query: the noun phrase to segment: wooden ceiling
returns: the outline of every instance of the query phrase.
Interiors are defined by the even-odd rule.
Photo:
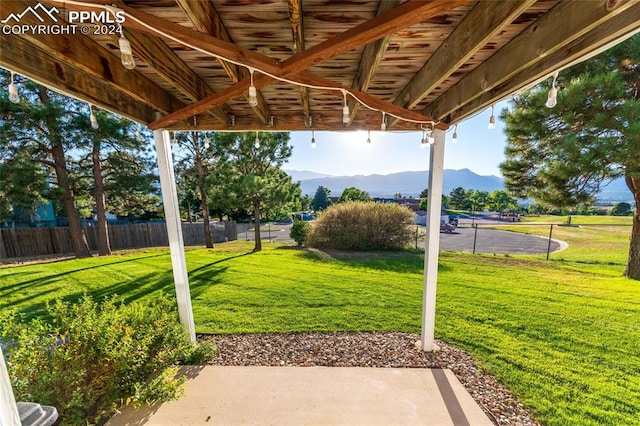
[[[0,66],[78,98],[157,129],[266,130],[379,130],[384,110],[388,130],[420,129],[421,123],[432,121],[441,130],[585,57],[640,30],[640,0],[436,0],[198,0],[82,1],[43,0],[39,2],[60,9],[60,17],[69,11],[100,11],[95,4],[113,4],[127,13],[123,29],[132,46],[137,68],[128,70],[121,66],[117,35],[35,34],[29,30],[16,35],[4,29],[1,36]],[[1,0],[0,20],[38,4],[31,0]],[[255,69],[254,83],[258,90],[258,105],[249,105],[250,68]],[[342,124],[343,90],[348,90],[349,124]],[[38,23],[32,14],[23,14],[20,24]]]

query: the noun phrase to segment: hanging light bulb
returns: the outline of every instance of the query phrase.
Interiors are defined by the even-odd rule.
[[[343,116],[342,120],[345,125],[349,123],[350,121],[350,112],[349,107],[347,103],[347,92],[344,90],[342,91],[344,100],[343,103]]]
[[[368,135],[366,143],[370,145],[371,144],[370,131],[369,129],[368,131]]]
[[[139,127],[140,126],[136,127],[135,136],[136,140],[139,142],[143,141],[142,140],[142,137],[141,132]]]
[[[132,54],[132,48],[130,43],[128,39],[124,36],[124,32],[121,32],[121,36],[119,39],[119,45],[121,56],[121,62],[124,67],[131,70],[135,68],[136,64]]]
[[[426,147],[428,144],[427,138],[426,129],[423,129],[422,137],[420,146],[422,149],[426,148]]]
[[[494,105],[492,105],[491,108],[491,115],[489,120],[488,129],[495,129],[496,125],[496,122],[494,112]]]
[[[556,80],[558,75],[557,71],[554,75],[551,88],[549,91],[547,100],[545,104],[546,108],[552,108],[556,106],[557,104],[557,93]]]
[[[178,146],[178,142],[176,134],[176,132],[173,132],[173,146],[176,147]]]
[[[432,129],[428,131],[428,136],[427,141],[429,145],[433,145],[435,143],[435,139],[433,135],[434,129],[432,124]]]
[[[14,83],[14,76],[15,76],[14,72],[11,72],[11,79],[10,83],[8,87],[9,96],[8,97],[9,101],[13,103],[19,103],[20,100],[17,87]]]
[[[256,131],[256,135],[254,143],[254,147],[257,149],[260,148],[260,144],[259,135],[258,131]]]
[[[208,137],[206,135],[204,139],[204,143],[203,145],[205,149],[209,149],[210,147],[210,141]]]
[[[457,129],[457,123],[454,127],[454,130],[452,138],[452,143],[456,144],[458,140]]]
[[[314,148],[316,148],[316,143],[314,131],[312,131],[311,147]]]
[[[250,73],[250,77],[249,98],[249,105],[253,107],[258,106],[257,90],[255,86],[254,85],[253,78],[254,70],[255,69],[251,68],[249,69]]]
[[[385,131],[386,129],[386,113],[384,112],[382,112],[382,119],[380,129],[381,131]]]
[[[89,116],[92,129],[98,129],[99,127],[99,125],[96,117],[93,112],[92,106],[93,105],[89,104],[90,112],[90,116]]]

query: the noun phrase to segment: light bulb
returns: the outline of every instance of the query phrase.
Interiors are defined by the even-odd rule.
[[[314,148],[316,148],[316,142],[314,132],[312,131],[311,147]]]
[[[495,129],[496,125],[495,120],[495,116],[492,114],[489,120],[488,129]]]
[[[249,88],[249,105],[253,107],[258,106],[257,90],[255,86],[251,85]]]
[[[138,142],[142,141],[142,138],[141,133],[139,128],[136,128],[135,135],[135,137]]]
[[[122,34],[119,40],[119,45],[121,56],[121,62],[124,67],[131,70],[135,68],[136,64],[132,54],[132,50],[131,45],[128,39]]]
[[[429,145],[433,145],[435,143],[435,139],[432,134],[433,133],[429,133],[429,135],[427,139],[427,141]]]
[[[93,129],[98,129],[99,127],[99,125],[96,117],[93,112],[91,104],[90,107],[90,117],[89,115],[91,127]]]
[[[456,144],[458,140],[457,130],[454,130],[454,132],[452,138],[452,143]]]
[[[381,131],[385,131],[386,129],[386,121],[385,117],[386,115],[383,111],[382,118],[380,129]]]
[[[8,87],[9,96],[8,97],[9,101],[13,103],[19,103],[20,100],[17,87],[14,83],[14,74],[12,71],[11,75],[11,79],[10,83]]]
[[[423,135],[420,146],[422,149],[426,148],[426,147],[428,144],[427,140],[426,131],[423,131]]]
[[[344,124],[348,124],[350,121],[350,113],[349,106],[345,103],[343,107],[343,122]]]
[[[545,104],[546,107],[551,108],[555,107],[557,104],[557,89],[555,86],[551,86],[553,87],[549,90],[548,97],[548,98]]]
[[[209,149],[210,147],[210,141],[208,137],[205,137],[204,142],[204,147],[205,149]]]
[[[178,141],[176,135],[176,134],[174,131],[173,138],[173,146],[176,147],[178,146]]]
[[[366,142],[367,144],[371,144],[370,133],[370,131],[368,131],[368,137]]]
[[[258,134],[258,132],[256,132],[256,138],[255,136],[254,146],[256,149],[260,148],[260,142]]]

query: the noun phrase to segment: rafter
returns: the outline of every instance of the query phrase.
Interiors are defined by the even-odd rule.
[[[129,7],[123,6],[127,14],[156,28],[160,28],[167,34],[184,41],[205,51],[219,55],[255,68],[261,69],[274,75],[290,78],[311,66],[388,35],[468,2],[468,0],[444,0],[436,2],[425,2],[418,0],[411,0],[372,19],[292,57],[281,64],[274,60],[251,50],[241,48],[218,38],[212,37]],[[203,112],[212,107],[242,94],[250,86],[247,78],[180,111],[174,113],[155,122],[170,125],[177,121]],[[124,24],[153,34],[153,30],[141,25],[133,19],[127,19]]]
[[[497,35],[518,16],[534,4],[536,0],[525,0],[498,2],[491,0],[480,0],[459,24],[396,97],[394,104],[411,109],[418,105],[421,101],[477,52],[485,46],[491,39]],[[391,119],[388,126],[391,127],[396,123],[396,119]]]
[[[375,75],[390,41],[391,35],[387,35],[373,43],[367,44],[364,49],[357,73],[351,87],[363,91],[367,90]],[[395,7],[399,4],[399,0],[380,1],[376,16],[378,16]],[[354,100],[348,102],[350,113],[350,120],[348,124],[349,126],[358,112],[360,104]]]
[[[456,84],[423,110],[425,114],[444,120],[453,112],[490,90],[507,81],[514,76],[548,57],[590,31],[630,9],[637,1],[621,1],[617,2],[566,0],[560,2],[531,26],[514,38],[501,49],[464,77]],[[640,15],[634,18],[640,21]],[[447,120],[456,120],[454,116]]]
[[[288,6],[289,18],[292,32],[293,48],[295,54],[302,53],[305,49],[304,26],[303,22],[302,1],[300,0],[288,0]],[[300,86],[300,95],[303,115],[307,127],[311,127],[310,95],[308,87]]]
[[[21,34],[21,38],[31,43],[39,49],[85,72],[90,76],[100,79],[134,99],[141,101],[164,113],[168,113],[186,106],[140,73],[123,68],[119,58],[86,36],[79,34],[40,34],[36,36],[30,31],[26,31]],[[5,1],[0,3],[0,16],[6,16],[10,13],[18,13],[31,4],[24,1]],[[25,24],[39,24],[31,14],[23,15],[22,22]],[[3,44],[0,55],[5,57],[9,54],[4,51],[8,43],[3,40]]]
[[[197,74],[186,65],[172,50],[167,44],[160,40],[135,30],[126,31],[126,37],[130,40],[135,56],[139,58],[165,80],[183,94],[193,101],[197,101],[214,93]],[[231,111],[225,103],[212,108],[211,113],[228,126],[231,126]]]
[[[37,48],[23,38],[8,34],[3,34],[3,43],[0,53],[0,65],[41,84],[65,94],[69,95],[138,122],[147,123],[152,121],[155,117],[155,110],[147,105],[126,95],[121,90],[116,89],[102,78],[89,76],[86,72],[70,65],[56,57],[50,55]]]
[[[203,33],[208,34],[230,43],[234,43],[224,25],[211,0],[175,0],[183,10],[197,30]],[[247,69],[220,59],[219,62],[231,80],[235,83],[248,77],[249,73]],[[270,109],[262,93],[258,90],[257,94],[258,104],[251,107],[258,116],[265,124],[269,122],[271,115]],[[248,102],[248,95],[245,96]]]
[[[551,72],[570,65],[590,54],[610,47],[611,43],[616,43],[620,40],[640,30],[640,3],[636,3],[624,13],[618,15],[603,26],[592,30],[572,42],[563,49],[547,56],[542,60],[524,70],[504,83],[493,88],[455,111],[452,115],[455,122],[460,121],[515,92],[523,89],[540,80],[550,76]]]

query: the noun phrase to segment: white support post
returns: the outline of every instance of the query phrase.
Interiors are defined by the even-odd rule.
[[[442,194],[445,139],[445,131],[436,129],[432,132],[436,142],[430,146],[427,218],[425,245],[424,276],[423,303],[421,337],[421,346],[424,351],[434,351],[434,337],[438,263]]]
[[[165,216],[169,242],[180,322],[189,335],[192,342],[196,341],[194,321],[190,295],[189,281],[187,271],[182,230],[174,171],[171,152],[169,133],[165,131],[155,130],[154,139],[158,164]]]
[[[20,425],[21,423],[19,414],[13,392],[3,356],[1,345],[0,346],[0,425]]]

